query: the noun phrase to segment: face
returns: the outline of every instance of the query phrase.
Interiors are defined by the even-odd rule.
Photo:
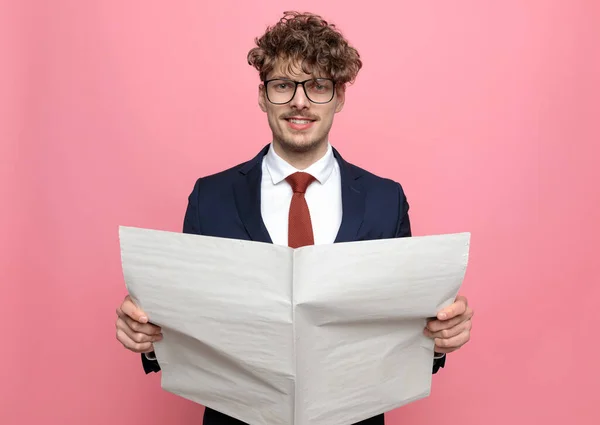
[[[273,134],[273,142],[279,144],[281,148],[293,152],[307,152],[317,150],[327,144],[330,129],[333,123],[334,115],[342,110],[344,104],[345,96],[343,89],[335,88],[335,93],[332,100],[328,103],[322,104],[317,104],[308,99],[302,86],[298,85],[295,95],[290,102],[280,105],[274,104],[267,98],[265,85],[261,84],[259,88],[259,105],[263,111],[267,113],[269,124]],[[304,73],[300,68],[294,67],[291,73],[286,64],[281,63],[267,76],[267,80],[279,78],[302,81],[323,76],[316,74],[312,75]],[[322,89],[320,85],[309,89],[316,93]],[[281,86],[281,90],[287,90],[285,86]]]

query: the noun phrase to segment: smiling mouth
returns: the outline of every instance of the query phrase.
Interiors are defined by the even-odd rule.
[[[285,120],[291,123],[296,124],[303,125],[311,123],[315,121],[316,120],[305,118],[285,118]]]
[[[288,124],[288,128],[294,131],[306,131],[310,129],[316,120],[310,118],[302,117],[290,117],[284,118]]]

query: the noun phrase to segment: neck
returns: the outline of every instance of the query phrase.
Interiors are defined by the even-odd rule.
[[[304,170],[322,158],[326,154],[328,145],[327,140],[314,146],[307,150],[295,150],[285,146],[276,140],[273,140],[273,147],[278,156],[298,170]]]

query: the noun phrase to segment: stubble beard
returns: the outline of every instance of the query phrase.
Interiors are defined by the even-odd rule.
[[[309,152],[317,150],[327,142],[327,136],[318,139],[314,139],[307,141],[303,141],[299,143],[291,138],[284,138],[280,139],[280,143],[282,148],[292,153],[300,154]]]

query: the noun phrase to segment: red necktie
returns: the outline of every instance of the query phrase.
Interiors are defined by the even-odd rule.
[[[293,248],[314,244],[314,239],[312,225],[309,210],[304,196],[307,188],[315,179],[312,175],[302,172],[297,172],[285,178],[292,188],[293,192],[289,213],[288,236],[288,245]]]

